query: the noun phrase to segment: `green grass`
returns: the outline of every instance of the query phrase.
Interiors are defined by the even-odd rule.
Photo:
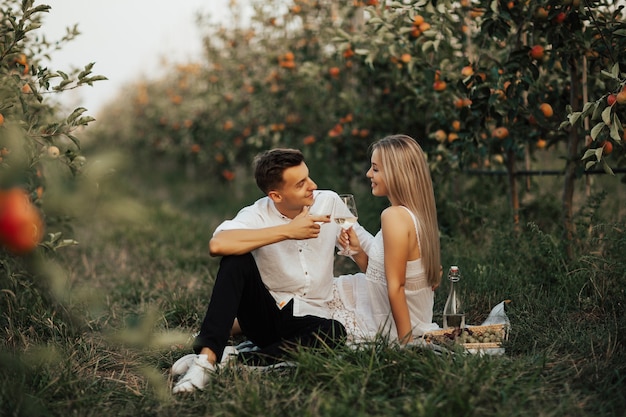
[[[626,410],[625,264],[621,255],[626,244],[625,223],[604,215],[593,198],[577,217],[579,228],[575,259],[565,259],[558,232],[527,215],[519,233],[506,225],[506,203],[452,200],[441,207],[450,227],[442,237],[443,265],[460,264],[463,274],[461,288],[469,323],[479,323],[494,305],[504,299],[512,300],[507,310],[512,324],[505,356],[441,355],[418,349],[398,349],[382,340],[360,349],[296,353],[299,367],[264,373],[230,368],[221,369],[204,392],[175,397],[170,394],[171,380],[168,369],[175,360],[190,351],[191,336],[203,318],[218,260],[209,256],[207,244],[214,227],[225,217],[232,216],[247,197],[237,196],[238,202],[216,189],[214,199],[176,189],[177,199],[164,199],[150,187],[131,191],[136,201],[123,200],[124,216],[111,216],[110,204],[91,211],[73,226],[79,246],[62,249],[56,258],[35,257],[17,262],[8,258],[0,266],[0,415],[157,416],[285,416],[616,416]],[[445,283],[436,295],[435,319],[440,322],[447,289]],[[532,210],[543,214],[559,203],[544,200]],[[353,268],[342,259],[337,271],[348,271]],[[110,199],[117,194],[104,190]],[[377,215],[369,213],[373,224]]]

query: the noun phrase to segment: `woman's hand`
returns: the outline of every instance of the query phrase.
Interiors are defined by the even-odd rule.
[[[361,253],[363,250],[360,244],[357,234],[351,226],[349,229],[342,229],[338,237],[338,241],[341,246],[352,252]]]

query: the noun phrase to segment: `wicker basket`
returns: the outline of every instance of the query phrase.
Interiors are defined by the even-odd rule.
[[[427,342],[444,345],[454,343],[458,343],[457,338],[460,333],[460,329],[443,329],[439,330],[431,331],[423,335],[424,340]],[[486,330],[499,333],[502,341],[508,340],[508,326],[501,324],[495,324],[497,325],[475,326],[469,326],[465,327],[473,333],[480,333],[486,331]],[[501,349],[502,342],[489,342],[485,343],[462,343],[461,345],[469,351],[473,353],[479,351],[483,351],[497,349]]]

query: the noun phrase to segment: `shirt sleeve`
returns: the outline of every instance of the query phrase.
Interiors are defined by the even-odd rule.
[[[358,223],[354,225],[354,229],[359,239],[362,248],[369,257],[369,252],[374,239],[374,236]]]
[[[243,207],[233,219],[224,221],[214,230],[213,237],[220,232],[226,230],[252,229],[261,227],[259,216],[257,210],[253,209],[253,207]]]

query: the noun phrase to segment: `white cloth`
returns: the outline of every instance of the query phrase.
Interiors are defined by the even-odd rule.
[[[258,248],[252,252],[264,283],[275,300],[279,308],[283,308],[290,300],[294,299],[293,312],[294,316],[314,315],[320,317],[329,318],[328,302],[332,297],[334,253],[337,243],[340,226],[333,222],[322,224],[318,238],[303,240],[285,240]],[[224,221],[215,230],[214,235],[224,230],[247,229],[257,229],[287,224],[292,220],[278,212],[270,197],[263,197],[250,206],[245,207],[231,220]],[[354,228],[367,251],[373,238],[364,228],[357,224]],[[335,199],[337,203],[342,204],[336,192],[325,190],[315,190],[314,199]]]
[[[334,288],[334,297],[330,304],[333,317],[343,323],[351,340],[355,342],[374,339],[379,334],[391,341],[398,340],[396,327],[391,312],[384,266],[384,248],[382,230],[375,236],[368,253],[369,257],[367,270],[365,274],[342,275],[335,279]],[[438,329],[438,325],[432,322],[434,302],[434,292],[428,282],[422,262],[420,257],[419,259],[407,261],[405,291],[414,336],[420,336],[427,331]],[[413,213],[407,209],[413,219],[417,234],[417,220]]]

